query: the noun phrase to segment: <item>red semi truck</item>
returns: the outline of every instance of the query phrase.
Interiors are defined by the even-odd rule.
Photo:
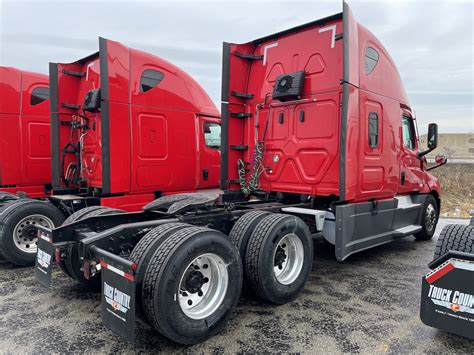
[[[72,63],[50,63],[51,154],[53,194],[42,200],[26,199],[5,203],[0,208],[0,249],[7,260],[18,265],[32,265],[35,259],[37,238],[36,224],[52,228],[81,217],[121,211],[135,211],[161,195],[217,188],[219,183],[220,145],[220,114],[206,92],[187,74],[172,64],[158,57],[100,37],[98,52]],[[49,179],[49,129],[46,103],[41,103],[44,113],[42,131],[47,144],[44,153],[45,166],[40,169],[35,165],[31,165]],[[42,77],[42,86],[48,82]]]
[[[36,278],[44,285],[51,283],[52,260],[61,264],[74,261],[82,273],[85,283],[102,283],[102,318],[107,327],[128,339],[133,339],[135,332],[135,314],[163,335],[176,342],[186,344],[196,343],[219,331],[230,315],[239,298],[242,282],[261,299],[276,304],[284,304],[294,299],[303,290],[312,267],[313,255],[312,234],[320,234],[334,246],[337,260],[344,260],[353,253],[411,235],[422,241],[433,236],[438,219],[440,204],[440,183],[428,172],[425,154],[437,147],[437,125],[430,124],[426,151],[418,145],[416,121],[395,65],[386,50],[377,38],[355,20],[346,3],[341,13],[242,44],[223,43],[221,195],[216,199],[198,194],[182,194],[161,197],[144,207],[144,212],[91,217],[54,229],[40,228],[37,261],[35,268]]]
[[[20,192],[34,198],[46,196],[51,188],[50,130],[49,121],[49,88],[48,77],[42,74],[25,71],[10,67],[0,67],[0,197],[0,201],[20,198],[14,195]]]

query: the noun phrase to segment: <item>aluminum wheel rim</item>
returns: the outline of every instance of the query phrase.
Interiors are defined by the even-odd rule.
[[[426,220],[425,226],[426,224],[426,228],[428,231],[432,231],[436,223],[436,210],[432,204],[429,204],[426,210],[426,214],[425,216]]]
[[[38,214],[34,214],[23,218],[15,225],[13,232],[13,240],[16,247],[22,251],[28,253],[36,253],[37,247],[37,236],[35,231],[34,236],[24,236],[24,228],[33,228],[27,226],[32,226],[39,225],[50,229],[54,228],[54,224],[51,219],[43,215]]]
[[[211,253],[207,253],[201,255],[193,260],[186,268],[180,279],[178,300],[181,309],[188,318],[197,320],[206,318],[214,313],[221,305],[225,297],[229,282],[229,277],[227,267],[223,259],[218,255]],[[194,283],[190,286],[190,281],[198,281]],[[201,283],[201,287],[196,287]]]
[[[274,253],[274,273],[277,280],[280,284],[287,285],[293,283],[299,276],[303,266],[304,258],[304,249],[301,241],[296,234],[291,233],[286,235],[280,240]]]

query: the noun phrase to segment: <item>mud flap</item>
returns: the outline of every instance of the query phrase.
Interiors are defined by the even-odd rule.
[[[422,279],[422,293],[421,300],[420,317],[423,323],[429,326],[469,338],[474,340],[474,255],[456,252],[450,252],[441,257],[448,260],[443,262]],[[452,257],[448,258],[450,253]]]
[[[54,260],[54,247],[52,243],[52,238],[51,231],[47,230],[38,230],[37,248],[37,252],[34,272],[35,278],[38,282],[44,286],[49,288],[51,284],[53,264]]]
[[[134,341],[135,337],[135,281],[133,263],[95,247],[94,254],[100,258],[102,284],[101,305],[101,314],[103,322],[108,328],[128,341]]]

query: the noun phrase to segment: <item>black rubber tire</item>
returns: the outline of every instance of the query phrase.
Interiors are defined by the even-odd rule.
[[[426,198],[423,206],[421,218],[421,222],[422,230],[419,232],[414,234],[415,240],[430,240],[434,235],[439,218],[439,213],[438,204],[436,200],[432,194],[428,194]],[[430,230],[426,225],[426,219],[427,209],[430,204],[435,208],[436,212],[434,226]]]
[[[50,219],[56,227],[61,225],[65,218],[61,211],[49,202],[39,200],[27,199],[21,199],[11,202],[2,208],[0,216],[0,250],[2,250],[2,254],[7,261],[20,266],[29,266],[35,264],[36,254],[35,252],[28,253],[21,250],[16,246],[13,237],[13,232],[15,227],[18,222],[29,215],[37,214],[42,215]]]
[[[78,244],[72,244],[70,247],[66,257],[59,264],[60,268],[69,276],[78,282],[86,288],[95,291],[101,290],[101,279],[99,275],[94,276],[86,279],[82,270],[82,262],[79,256]],[[99,206],[99,209],[91,209],[79,218],[75,220],[75,222],[90,217],[108,215],[116,213],[123,213],[126,211],[103,206]]]
[[[84,208],[83,208],[73,213],[68,217],[66,219],[63,224],[64,225],[72,223],[82,219],[85,215],[91,212],[96,210],[100,210],[104,208],[103,206],[89,206]]]
[[[183,200],[194,197],[197,195],[203,195],[199,193],[179,193],[181,194],[177,194],[162,196],[152,201],[143,207],[142,209],[146,211],[156,209],[157,205],[162,205],[166,206],[166,208],[170,206],[174,203]]]
[[[252,290],[258,297],[275,304],[284,304],[289,302],[296,298],[303,289],[308,279],[312,268],[313,258],[313,243],[309,229],[306,225],[299,217],[282,214],[270,214],[262,219],[258,224],[252,234],[248,243],[245,258],[245,267],[249,284]],[[302,243],[304,251],[304,258],[302,268],[298,276],[295,281],[287,285],[281,284],[277,279],[274,272],[274,255],[279,242],[284,236],[291,233],[294,234],[299,238]]]
[[[201,227],[190,227],[176,232],[169,236],[154,253],[147,268],[144,279],[143,292],[143,306],[148,318],[156,330],[166,337],[177,343],[184,344],[194,344],[200,342],[218,332],[224,325],[238,301],[242,283],[242,265],[238,252],[228,238],[219,231]],[[225,296],[222,303],[215,312],[208,317],[198,320],[192,319],[185,315],[177,301],[181,278],[187,267],[195,258],[205,253],[214,253],[222,258],[227,266],[229,281]]]
[[[269,214],[269,212],[261,211],[251,211],[241,216],[236,222],[232,228],[229,234],[229,238],[239,252],[243,265],[243,291],[248,292],[248,282],[246,273],[245,262],[245,254],[249,238],[254,230],[259,221]]]
[[[450,224],[452,225],[447,225],[443,228],[437,241],[434,253],[434,260],[451,250],[456,251],[474,254],[474,226],[465,225],[457,224]]]
[[[1,203],[0,204],[0,219],[1,217],[1,216],[7,209],[8,208],[14,204],[18,203],[18,200],[8,200],[10,201],[5,201]],[[7,260],[3,255],[2,250],[0,247],[0,256],[3,260]],[[21,203],[25,203],[28,199],[24,199]],[[0,228],[1,230],[1,225]]]
[[[21,198],[21,197],[15,194],[10,193],[8,192],[0,191],[0,203],[3,203],[11,201],[15,201]]]
[[[242,258],[245,257],[245,253],[249,238],[259,221],[263,218],[269,214],[269,212],[263,211],[251,211],[241,216],[236,222],[232,228],[229,234],[229,238],[232,242],[239,252]]]
[[[156,250],[169,236],[177,231],[185,228],[192,227],[191,225],[182,223],[167,223],[154,228],[141,238],[132,251],[129,260],[137,265],[137,268],[135,272],[136,306],[137,314],[145,323],[152,324],[146,317],[142,302],[142,290],[145,273],[150,260]]]

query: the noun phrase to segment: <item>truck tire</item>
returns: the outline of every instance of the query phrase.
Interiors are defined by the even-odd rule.
[[[0,191],[0,203],[2,203],[10,201],[14,201],[20,199],[21,197],[19,196],[8,192]]]
[[[80,220],[86,215],[90,212],[97,210],[100,210],[104,208],[103,206],[90,206],[83,208],[73,213],[68,217],[66,219],[63,223],[63,225],[66,225],[77,221]]]
[[[306,225],[299,217],[282,214],[270,214],[262,219],[257,225],[248,242],[245,258],[245,267],[249,285],[256,295],[265,300],[277,304],[284,304],[294,299],[303,289],[311,271],[313,259],[313,244],[310,231]]]
[[[229,238],[237,249],[242,257],[244,257],[248,241],[249,238],[259,221],[263,218],[269,214],[269,212],[261,211],[253,211],[243,214],[237,221],[232,228],[229,234]]]
[[[29,266],[35,263],[37,245],[37,230],[34,225],[41,225],[50,228],[61,225],[65,218],[63,214],[60,210],[50,203],[45,201],[29,199],[20,199],[7,204],[0,215],[0,248],[5,259],[14,264],[21,266]]]
[[[474,254],[474,226],[456,224],[452,224],[444,227],[441,232],[436,244],[434,255],[434,259],[436,259],[443,255],[450,250]]]
[[[190,227],[178,231],[169,236],[154,253],[147,268],[144,279],[143,292],[143,304],[147,317],[158,332],[175,342],[182,344],[194,344],[200,342],[219,331],[230,316],[239,298],[242,282],[242,265],[238,252],[227,237],[219,231],[201,227]]]
[[[82,260],[80,258],[79,253],[78,244],[74,244],[69,247],[67,255],[59,264],[64,273],[77,281],[86,288],[95,291],[99,291],[101,286],[100,277],[96,276],[86,279],[82,270],[83,264]],[[91,209],[80,217],[75,220],[75,222],[90,217],[108,215],[116,213],[123,213],[126,211],[103,206],[98,206],[102,208],[95,209]]]
[[[144,211],[155,210],[162,208],[166,209],[174,203],[176,202],[185,200],[194,197],[198,195],[200,196],[203,194],[197,193],[180,193],[178,194],[168,195],[162,196],[150,202],[142,208]]]
[[[245,264],[245,254],[248,242],[249,239],[256,226],[260,221],[263,218],[269,214],[269,212],[261,211],[253,211],[246,213],[239,218],[232,228],[229,234],[229,238],[234,245],[237,249],[241,257],[243,265],[243,288],[246,292],[248,288],[247,284],[248,284],[246,273]]]
[[[137,265],[137,268],[135,272],[136,305],[137,315],[147,324],[151,325],[151,322],[146,317],[142,302],[142,291],[144,276],[150,260],[156,250],[170,235],[179,230],[190,227],[191,225],[183,223],[167,223],[154,228],[141,238],[132,251],[129,260]]]
[[[416,240],[428,240],[432,238],[435,232],[438,220],[439,214],[438,205],[436,200],[432,194],[428,194],[425,200],[422,211],[421,222],[422,230],[414,235]]]

